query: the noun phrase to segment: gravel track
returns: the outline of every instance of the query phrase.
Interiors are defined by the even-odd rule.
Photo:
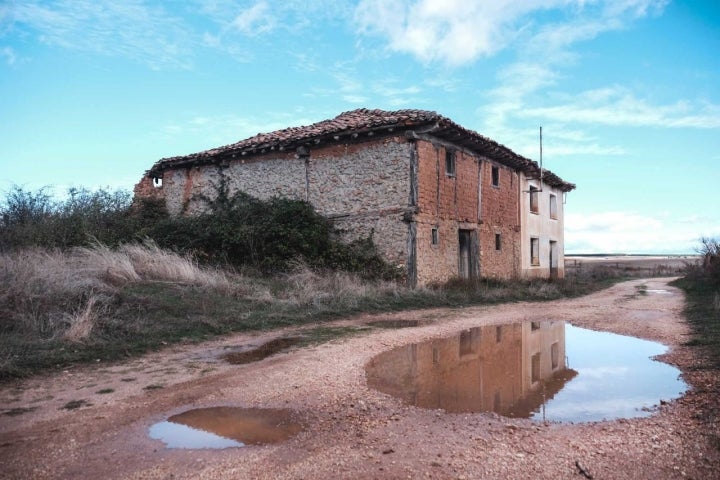
[[[247,348],[298,330],[294,329],[253,335],[243,334],[197,345],[174,346],[121,364],[86,366],[0,386],[0,477],[10,479],[102,478],[107,479],[185,478],[228,479],[387,479],[404,478],[475,479],[479,478],[628,479],[720,478],[720,379],[717,371],[706,368],[696,349],[684,346],[689,330],[682,316],[683,292],[667,285],[671,279],[638,279],[578,299],[469,308],[421,310],[387,315],[359,316],[335,324],[349,326],[385,319],[432,321],[417,328],[374,330],[314,347],[299,348],[247,365],[230,365],[219,358],[231,348]],[[661,359],[678,367],[691,388],[683,398],[661,405],[651,417],[584,424],[546,424],[488,414],[452,414],[409,406],[366,386],[364,366],[377,353],[409,343],[447,336],[470,326],[546,319],[567,321],[574,325],[658,341],[671,348]],[[171,450],[146,435],[150,425],[187,409],[211,406],[290,408],[307,424],[306,430],[282,444],[220,450]],[[63,408],[69,401],[85,401],[75,410]]]

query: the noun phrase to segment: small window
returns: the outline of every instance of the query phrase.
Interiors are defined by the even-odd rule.
[[[557,219],[557,199],[556,195],[552,194],[550,194],[549,199],[549,206],[550,218],[553,219]]]
[[[539,213],[539,205],[538,201],[539,195],[539,190],[535,187],[530,185],[529,189],[530,199],[530,212],[535,214]]]
[[[492,186],[499,187],[499,168],[496,166],[492,166],[491,172],[492,174]]]
[[[480,337],[480,328],[476,327],[468,330],[462,331],[460,335],[459,350],[459,356],[462,357],[467,355],[471,355],[477,353],[477,348],[479,343]]]
[[[540,329],[541,327],[541,323],[536,321],[532,322],[531,323],[531,331],[536,331]]]
[[[551,357],[552,369],[554,370],[558,368],[559,366],[559,346],[558,342],[556,342],[551,345]]]
[[[156,188],[161,188],[163,184],[163,181],[161,177],[153,177],[153,186]]]
[[[530,250],[531,258],[531,265],[536,266],[540,265],[539,244],[539,238],[531,238]]]
[[[501,249],[501,235],[500,233],[496,233],[495,236],[495,249],[496,251],[500,251]]]
[[[432,245],[438,245],[439,243],[439,234],[438,227],[433,227],[431,230],[431,241]]]
[[[436,365],[440,363],[440,356],[438,347],[434,346],[433,345],[432,352],[432,363]]]
[[[531,363],[531,370],[532,380],[531,378],[532,383],[538,382],[541,378],[540,371],[540,366],[541,354],[537,353],[532,356]]]
[[[496,343],[501,343],[502,339],[502,326],[497,326],[496,329]]]
[[[455,176],[456,172],[455,164],[456,162],[456,152],[452,150],[447,149],[445,158],[446,172],[447,176]]]

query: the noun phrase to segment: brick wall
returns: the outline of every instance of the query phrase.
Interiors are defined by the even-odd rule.
[[[417,245],[416,249],[418,284],[445,281],[458,275],[459,269],[458,263],[459,245],[458,231],[462,229],[476,231],[478,236],[479,250],[476,254],[480,262],[480,276],[508,278],[517,275],[520,258],[518,205],[517,201],[518,177],[513,170],[499,165],[499,186],[493,188],[491,168],[493,164],[485,158],[457,149],[455,155],[455,175],[448,175],[446,171],[446,151],[453,146],[418,139],[417,143],[418,173]],[[432,228],[438,228],[438,245],[431,243]],[[501,234],[501,250],[496,250],[495,233]]]

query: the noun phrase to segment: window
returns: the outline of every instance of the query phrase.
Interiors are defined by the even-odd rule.
[[[531,321],[531,331],[536,331],[540,329],[541,327],[541,323],[537,321],[533,321],[532,323]]]
[[[557,219],[557,199],[556,195],[552,194],[550,194],[549,199],[549,206],[550,218],[553,219]]]
[[[496,233],[495,236],[495,249],[496,251],[500,251],[501,249],[501,235],[500,233]]]
[[[559,364],[559,346],[558,342],[556,342],[551,345],[551,357],[552,369],[554,370],[558,368]]]
[[[160,177],[153,177],[153,186],[156,188],[161,188],[163,184],[163,179]]]
[[[501,343],[502,339],[502,326],[497,326],[496,329],[496,343]]]
[[[531,373],[532,377],[531,379],[532,383],[538,382],[541,378],[540,373],[540,366],[541,354],[537,353],[532,356],[531,361]]]
[[[439,234],[438,227],[433,227],[431,230],[431,241],[432,245],[438,245],[439,243]]]
[[[452,150],[446,149],[445,163],[446,169],[446,174],[449,176],[455,176],[456,172],[455,166],[456,160],[456,152]]]
[[[496,166],[492,166],[491,172],[492,176],[492,186],[499,187],[499,168]]]
[[[480,328],[476,327],[468,330],[462,331],[460,335],[459,350],[459,356],[462,357],[467,355],[471,355],[476,353],[480,338]]]
[[[530,251],[531,261],[531,265],[536,266],[540,266],[539,243],[539,238],[531,238]]]
[[[539,201],[538,203],[539,195],[539,190],[533,186],[529,186],[530,202],[530,212],[535,214],[539,213]]]

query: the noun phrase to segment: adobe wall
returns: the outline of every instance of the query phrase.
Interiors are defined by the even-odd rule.
[[[417,284],[421,284],[446,281],[458,276],[459,229],[477,231],[480,251],[476,252],[480,262],[479,271],[481,276],[508,278],[518,275],[520,255],[518,242],[519,236],[519,218],[517,197],[519,176],[510,168],[495,164],[485,158],[457,149],[455,160],[455,175],[447,175],[445,161],[446,149],[455,147],[425,140],[416,140],[418,189],[417,238],[416,256],[417,260]],[[492,186],[492,165],[499,167],[499,187]],[[501,233],[502,247],[499,251],[495,249],[495,233]],[[432,230],[435,226],[438,230],[438,245],[432,245]]]
[[[402,138],[387,138],[361,144],[342,144],[313,149],[307,162],[293,153],[275,153],[230,162],[227,166],[208,165],[164,171],[161,188],[152,188],[152,179],[144,178],[136,188],[136,195],[164,197],[168,211],[173,215],[199,213],[207,207],[201,196],[213,197],[221,180],[221,171],[227,179],[230,193],[242,191],[262,200],[277,196],[310,201],[318,212],[333,219],[336,225],[344,231],[347,240],[369,235],[372,229],[374,240],[380,251],[391,263],[404,263],[407,258],[408,225],[402,221],[402,214],[408,206],[410,195],[410,145]]]

